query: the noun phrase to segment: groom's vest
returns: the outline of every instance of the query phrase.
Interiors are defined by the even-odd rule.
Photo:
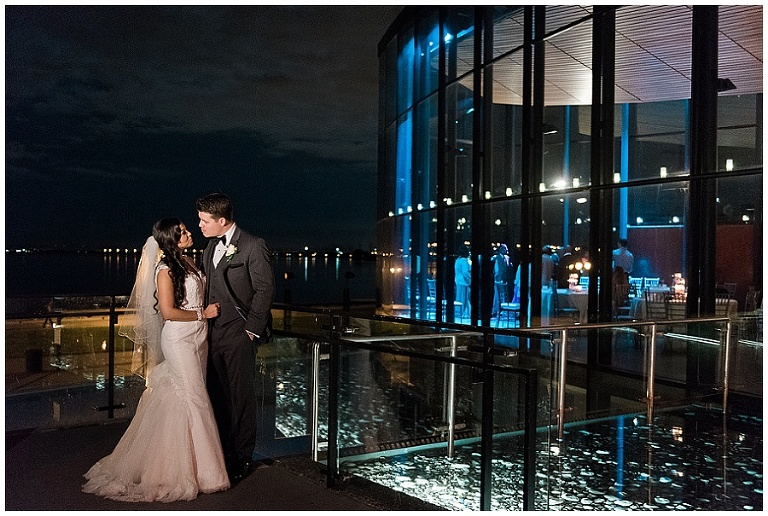
[[[215,326],[221,326],[234,320],[238,319],[242,320],[235,308],[234,302],[228,291],[224,276],[226,274],[227,264],[224,257],[216,267],[211,261],[211,269],[206,271],[208,284],[208,304],[215,303],[220,303],[221,312],[219,316],[215,321]]]

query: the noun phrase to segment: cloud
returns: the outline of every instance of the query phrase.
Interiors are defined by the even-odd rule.
[[[6,176],[18,189],[8,192],[9,205],[24,213],[36,193],[31,177],[57,178],[60,196],[68,196],[67,181],[89,181],[92,195],[103,196],[129,188],[136,196],[157,197],[145,192],[147,178],[166,178],[173,186],[180,177],[190,182],[184,195],[172,194],[171,208],[187,206],[195,180],[201,189],[223,187],[268,197],[257,214],[276,226],[296,224],[270,216],[265,207],[286,218],[305,210],[333,220],[337,226],[345,215],[351,228],[370,220],[370,228],[357,227],[358,239],[372,241],[377,153],[378,79],[377,44],[401,7],[389,6],[247,6],[225,7],[197,6],[174,7],[134,6],[6,6]],[[317,184],[334,186],[331,196],[345,199],[351,208],[327,201],[321,188],[311,197],[302,185]],[[46,213],[30,213],[24,235],[35,235],[34,221],[57,221]],[[100,204],[93,215],[109,221],[123,216]],[[253,181],[256,166],[270,183]],[[364,209],[355,203],[364,198]]]

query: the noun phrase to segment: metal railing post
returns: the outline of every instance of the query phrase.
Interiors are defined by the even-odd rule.
[[[108,367],[107,390],[108,396],[107,407],[109,419],[113,419],[115,410],[115,394],[114,390],[115,374],[115,326],[117,322],[116,307],[116,297],[113,295],[110,302],[109,325],[108,350]]]
[[[731,321],[729,319],[726,323],[726,339],[724,351],[724,357],[723,376],[724,374],[723,383],[723,413],[727,415],[727,409],[729,389],[730,361],[730,357],[731,353],[730,349],[732,325]]]
[[[559,380],[558,401],[558,438],[562,440],[564,435],[565,405],[566,394],[565,390],[566,384],[567,341],[568,329],[563,329],[561,332],[561,344],[559,356],[560,360],[558,375]]]
[[[313,461],[319,462],[319,445],[318,441],[319,435],[319,386],[320,382],[319,378],[320,364],[320,347],[321,343],[316,341],[312,343],[312,360],[311,383],[312,387],[311,427],[311,450]]]
[[[448,365],[448,379],[447,408],[448,444],[447,455],[450,459],[454,457],[455,445],[455,377],[456,366],[453,362]],[[450,356],[455,359],[457,352],[457,340],[456,336],[451,336],[451,347]]]
[[[330,347],[329,370],[328,409],[328,438],[327,461],[327,471],[326,486],[330,488],[335,487],[335,483],[338,476],[338,403],[339,391],[340,349],[339,341],[341,330],[341,317],[337,315],[332,315],[332,323]]]
[[[653,423],[654,406],[655,396],[655,377],[656,355],[656,342],[657,324],[654,322],[651,327],[652,328],[649,348],[648,353],[648,379],[646,396],[647,396],[648,417],[649,425]]]

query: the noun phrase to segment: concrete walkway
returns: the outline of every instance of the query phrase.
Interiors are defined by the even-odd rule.
[[[314,511],[430,510],[435,508],[416,500],[358,479],[345,480],[335,489],[325,487],[325,476],[320,465],[307,458],[298,457],[278,459],[272,466],[260,468],[228,491],[201,495],[193,501],[165,503],[130,503],[113,501],[82,492],[83,475],[97,460],[110,453],[127,427],[127,422],[121,422],[58,430],[6,433],[5,476],[5,510],[110,510],[114,511],[143,510],[265,511],[270,510]]]

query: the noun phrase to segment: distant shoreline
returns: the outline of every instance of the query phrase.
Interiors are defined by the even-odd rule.
[[[125,255],[140,254],[142,248],[113,248],[91,249],[55,249],[33,248],[6,248],[6,255],[52,254],[65,255],[81,255],[85,254],[100,255]],[[310,250],[287,251],[277,250],[272,251],[273,256],[288,257],[294,256],[301,257],[308,257],[312,258],[337,256],[363,260],[375,260],[377,255],[376,251],[365,251],[360,249],[356,249],[350,252]],[[202,253],[204,249],[194,248],[186,252],[194,254],[198,254]]]

